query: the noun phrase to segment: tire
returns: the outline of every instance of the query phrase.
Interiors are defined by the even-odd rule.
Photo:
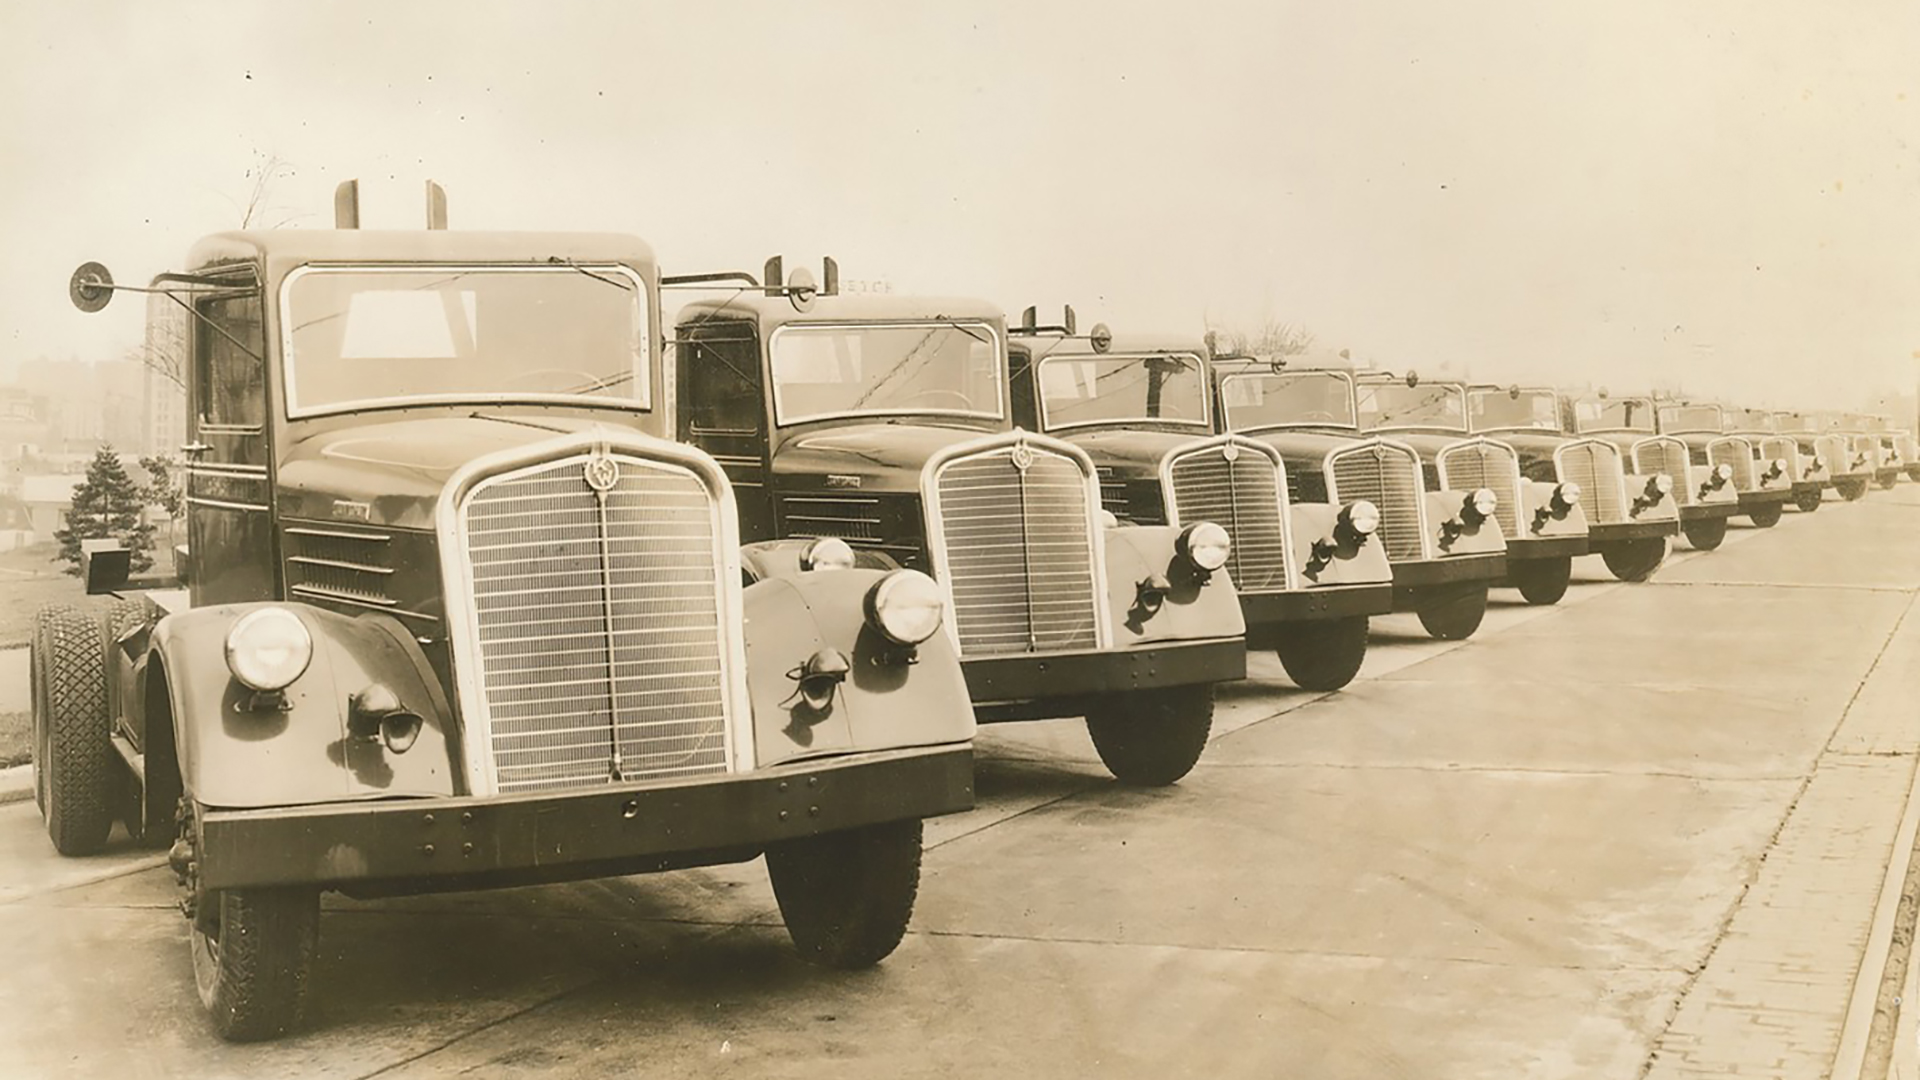
[[[1778,524],[1784,513],[1784,503],[1777,502],[1756,505],[1747,515],[1751,523],[1755,526],[1762,529],[1771,528]]]
[[[1816,512],[1821,506],[1823,499],[1823,490],[1808,491],[1794,495],[1794,501],[1797,509],[1804,513]]]
[[[1895,474],[1889,474],[1884,476],[1876,477],[1876,483],[1883,490],[1891,490],[1895,488],[1899,477]]]
[[[1910,481],[1920,482],[1920,465],[1911,465],[1906,468],[1906,475]]]
[[[1508,578],[1530,605],[1554,605],[1563,598],[1570,584],[1572,560],[1571,556],[1557,558],[1508,560]]]
[[[302,1019],[317,941],[319,904],[317,890],[305,888],[231,890],[206,896],[201,902],[216,906],[207,919],[212,932],[196,924],[190,935],[196,989],[218,1035],[228,1041],[245,1042],[274,1038],[295,1029]]]
[[[29,664],[30,686],[31,750],[33,765],[35,803],[45,820],[49,745],[46,728],[47,710],[45,695],[45,658],[51,646],[48,627],[52,613],[70,608],[45,606],[36,610],[30,634]]]
[[[1692,548],[1701,551],[1711,551],[1717,549],[1723,542],[1729,527],[1729,519],[1725,517],[1685,520],[1682,525],[1683,534]],[[1613,563],[1609,562],[1610,570]]]
[[[1867,494],[1869,485],[1867,480],[1863,478],[1847,478],[1834,481],[1835,487],[1843,500],[1850,502],[1860,500]]]
[[[1487,607],[1488,587],[1482,584],[1457,591],[1451,591],[1444,597],[1419,609],[1417,613],[1421,623],[1431,636],[1440,640],[1466,640],[1480,627]]]
[[[1141,786],[1165,786],[1176,782],[1192,770],[1205,746],[1210,732],[1214,705],[1214,687],[1211,683],[1105,695],[1087,714],[1086,720],[1091,738],[1104,764],[1121,782]]]
[[[1369,616],[1361,615],[1289,625],[1282,632],[1275,651],[1290,679],[1302,689],[1313,691],[1333,691],[1345,687],[1357,676],[1366,655],[1369,625]]]
[[[57,851],[66,856],[92,855],[104,846],[118,811],[121,779],[110,740],[104,646],[96,616],[69,607],[50,610],[34,647],[39,656],[41,690],[35,727],[44,733],[46,786],[43,799],[46,828]]]
[[[877,965],[899,945],[911,918],[920,876],[922,849],[922,822],[916,818],[784,841],[766,850],[767,869],[788,933],[803,961],[844,971]]]
[[[1603,559],[1611,573],[1621,580],[1631,582],[1641,582],[1650,578],[1667,556],[1667,539],[1663,537],[1630,540],[1607,546],[1602,551]]]

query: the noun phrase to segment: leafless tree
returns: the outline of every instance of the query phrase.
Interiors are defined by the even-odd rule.
[[[1314,344],[1317,337],[1302,324],[1266,317],[1259,324],[1252,326],[1230,326],[1209,324],[1208,333],[1217,353],[1256,356],[1277,359],[1305,354]]]
[[[241,214],[240,228],[282,228],[306,216],[272,202],[275,185],[282,179],[294,175],[296,171],[293,165],[274,154],[256,152],[255,161],[246,173],[251,183],[244,206],[239,207]]]

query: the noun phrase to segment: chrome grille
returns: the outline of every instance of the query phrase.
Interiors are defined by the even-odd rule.
[[[1753,454],[1750,444],[1744,439],[1736,438],[1714,440],[1707,447],[1708,465],[1715,467],[1725,464],[1731,467],[1733,474],[1733,485],[1736,491],[1748,492],[1756,489]]]
[[[1851,453],[1847,440],[1842,436],[1818,436],[1814,441],[1814,452],[1822,458],[1829,476],[1851,472]]]
[[[1568,443],[1555,453],[1558,481],[1577,483],[1582,491],[1582,504],[1591,522],[1598,524],[1616,524],[1628,521],[1622,465],[1619,450],[1611,444],[1592,440]]]
[[[1507,537],[1516,538],[1522,535],[1519,528],[1519,471],[1517,457],[1512,449],[1500,443],[1476,440],[1447,446],[1437,455],[1440,483],[1444,489],[1467,492],[1484,487],[1493,491],[1498,499],[1496,518]]]
[[[1878,449],[1876,440],[1869,436],[1853,436],[1848,440],[1852,454],[1848,470],[1850,472],[1862,472],[1875,470],[1878,462]]]
[[[1032,460],[1024,470],[1016,464],[1014,447],[997,448],[944,464],[936,475],[937,525],[945,547],[943,572],[954,600],[953,620],[963,655],[983,655],[1097,647],[1099,608],[1093,553],[1094,509],[1090,504],[1086,473],[1074,459],[1023,443]]]
[[[1649,438],[1637,442],[1633,448],[1634,473],[1645,476],[1664,473],[1672,478],[1674,496],[1678,505],[1685,506],[1696,502],[1698,494],[1690,480],[1689,453],[1685,444],[1673,438]]]
[[[1338,451],[1329,456],[1330,501],[1341,505],[1361,498],[1373,502],[1382,513],[1377,534],[1390,562],[1424,558],[1427,552],[1421,494],[1420,464],[1416,455],[1404,448],[1375,443]]]
[[[1791,484],[1801,473],[1797,441],[1790,438],[1768,437],[1760,440],[1758,469],[1761,476],[1766,475],[1775,460],[1786,461],[1786,471],[1775,483]]]
[[[458,508],[472,573],[476,677],[487,714],[487,748],[500,792],[571,788],[650,778],[724,772],[728,769],[726,681],[720,608],[722,583],[719,529],[713,500],[705,484],[687,470],[618,455],[619,475],[602,497],[587,483],[585,455],[520,469],[478,482]]]
[[[1175,457],[1170,467],[1172,519],[1183,525],[1208,520],[1227,528],[1232,541],[1227,569],[1235,587],[1243,591],[1277,591],[1287,588],[1287,568],[1282,507],[1279,494],[1281,483],[1280,466],[1266,455],[1231,444],[1210,446]],[[1230,461],[1225,454],[1229,449],[1234,453]]]

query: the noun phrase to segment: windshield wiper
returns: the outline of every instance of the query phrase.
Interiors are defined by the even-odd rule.
[[[599,378],[580,385],[562,390],[561,393],[570,395],[591,393],[623,384],[633,379],[635,374],[630,370]]]
[[[634,291],[632,283],[597,273],[572,261],[558,256],[550,256],[547,262],[551,265],[566,266],[587,277],[621,289],[628,292]]]

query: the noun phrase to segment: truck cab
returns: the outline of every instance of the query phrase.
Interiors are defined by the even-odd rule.
[[[1828,431],[1822,414],[1807,412],[1776,410],[1771,413],[1776,430],[1794,442],[1801,468],[1795,482],[1794,503],[1801,512],[1814,512],[1820,508],[1825,490],[1836,487],[1835,467],[1845,464],[1852,455],[1846,438]]]
[[[1365,656],[1370,616],[1393,610],[1393,573],[1381,545],[1370,536],[1379,514],[1371,505],[1294,504],[1288,493],[1285,464],[1273,446],[1241,435],[1215,434],[1208,351],[1204,341],[1173,334],[1114,336],[1102,325],[1080,336],[1070,307],[1063,325],[1038,326],[1031,307],[1009,341],[1012,405],[1015,424],[1077,445],[1094,462],[1104,507],[1123,523],[1158,526],[1209,520],[1225,525],[1234,544],[1226,569],[1239,595],[1249,648],[1274,649],[1292,681],[1309,690],[1338,690],[1356,677]]]
[[[1644,474],[1628,472],[1625,452],[1611,440],[1565,433],[1562,396],[1554,388],[1469,384],[1467,406],[1469,432],[1498,438],[1519,453],[1522,476],[1535,482],[1577,486],[1588,523],[1589,551],[1600,555],[1611,573],[1624,581],[1646,580],[1666,558],[1670,538],[1681,530],[1678,509],[1672,496],[1673,478],[1663,472]]]
[[[324,890],[371,896],[542,883],[765,858],[794,945],[812,962],[858,968],[886,957],[904,933],[917,889],[922,819],[971,807],[973,721],[954,648],[939,632],[945,600],[924,574],[847,568],[746,581],[733,484],[711,455],[671,440],[671,394],[661,362],[655,259],[639,239],[610,234],[358,230],[352,190],[341,229],[220,233],[194,244],[181,268],[143,286],[188,372],[185,589],[129,593],[110,550],[89,552],[88,588],[123,595],[94,612],[56,606],[38,616],[31,657],[41,805],[54,846],[69,856],[99,850],[117,818],[137,840],[169,848],[189,925],[196,988],[217,1032],[235,1041],[274,1037],[299,1025]],[[95,263],[74,274],[74,302],[94,311],[125,288]]]
[[[924,570],[937,580],[949,606],[948,637],[959,653],[976,714],[982,722],[1084,716],[1102,761],[1124,782],[1170,784],[1193,768],[1210,731],[1214,684],[1245,676],[1244,622],[1227,567],[1232,544],[1223,526],[1203,519],[1167,524],[1119,524],[1103,510],[1096,466],[1075,444],[1015,425],[1008,390],[1007,329],[1002,311],[977,300],[819,294],[801,306],[750,288],[726,297],[693,299],[677,315],[674,368],[680,437],[721,460],[743,493],[742,527],[749,539],[783,544],[801,564],[832,560]]]
[[[1634,473],[1670,475],[1673,482],[1672,497],[1678,508],[1683,535],[1695,550],[1711,550],[1723,543],[1730,518],[1741,509],[1734,483],[1735,467],[1727,462],[1695,461],[1687,442],[1659,431],[1656,402],[1650,396],[1611,394],[1603,390],[1596,394],[1570,395],[1563,402],[1563,433],[1598,438],[1614,443]]]
[[[1496,518],[1506,539],[1506,584],[1516,587],[1529,604],[1544,605],[1558,602],[1569,587],[1572,559],[1588,553],[1587,526],[1578,488],[1522,478],[1517,450],[1500,440],[1468,432],[1466,384],[1457,381],[1424,380],[1412,371],[1403,376],[1374,371],[1357,376],[1359,426],[1361,430],[1401,440],[1421,454],[1427,484],[1433,489],[1488,490],[1497,498]]]
[[[1657,418],[1661,434],[1677,437],[1688,446],[1691,461],[1716,468],[1725,465],[1732,471],[1730,483],[1738,498],[1739,508],[1756,526],[1766,528],[1776,524],[1792,494],[1793,481],[1789,461],[1783,457],[1786,442],[1775,434],[1758,439],[1730,433],[1733,418],[1728,410],[1715,403],[1658,402]],[[1776,456],[1761,460],[1760,451],[1770,440]]]
[[[1247,357],[1216,357],[1212,365],[1216,431],[1250,437],[1275,449],[1284,463],[1293,506],[1320,504],[1340,513],[1362,501],[1379,513],[1372,535],[1384,550],[1393,572],[1396,610],[1415,612],[1430,636],[1451,641],[1469,638],[1483,620],[1489,587],[1506,573],[1506,543],[1497,517],[1499,496],[1485,486],[1465,491],[1429,487],[1418,451],[1404,441],[1363,433],[1358,426],[1354,372],[1337,367],[1292,367],[1280,362]]]

